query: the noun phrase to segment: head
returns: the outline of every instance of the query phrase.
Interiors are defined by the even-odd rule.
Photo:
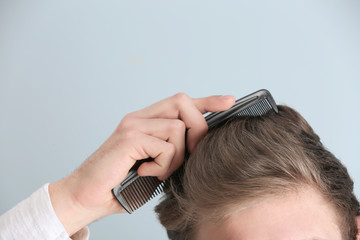
[[[307,239],[354,240],[357,233],[356,217],[359,213],[359,204],[353,193],[353,183],[345,167],[322,144],[319,138],[305,120],[294,110],[285,106],[278,106],[279,113],[270,112],[262,117],[241,117],[210,130],[185,163],[170,179],[163,200],[156,208],[160,220],[167,230],[171,239],[178,240],[227,239],[231,240],[282,239],[302,240]]]

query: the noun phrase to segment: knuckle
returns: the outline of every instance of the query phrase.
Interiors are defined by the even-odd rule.
[[[132,129],[126,129],[124,132],[123,130],[121,134],[123,139],[127,140],[136,139],[138,132],[136,130]]]
[[[122,121],[123,122],[131,122],[133,119],[133,114],[131,113],[126,114],[123,118]]]
[[[171,160],[174,155],[176,151],[176,148],[174,144],[168,143],[167,146],[167,151],[169,154],[170,156],[171,154]]]
[[[175,102],[176,105],[180,105],[190,100],[190,98],[187,94],[183,93],[178,93],[174,95],[173,98]]]
[[[208,130],[208,126],[205,120],[204,123],[202,127],[202,130],[205,135]]]
[[[167,176],[163,175],[164,176],[158,176],[158,179],[161,181],[163,181],[167,179]]]
[[[208,125],[205,119],[206,118],[201,118],[203,119],[199,119],[198,123],[196,127],[197,127],[197,131],[200,133],[206,133],[208,130]]]
[[[126,116],[124,116],[120,122],[118,129],[119,128],[124,128],[128,126],[129,122],[131,122],[127,114]]]
[[[161,168],[158,173],[159,176],[163,176],[167,174],[168,169],[166,168]]]
[[[176,119],[172,121],[171,126],[170,124],[171,131],[180,132],[185,132],[186,128],[185,123],[183,121]]]
[[[122,129],[126,129],[131,128],[133,127],[136,121],[136,119],[134,118],[132,113],[125,115],[121,121],[118,127],[118,130]]]

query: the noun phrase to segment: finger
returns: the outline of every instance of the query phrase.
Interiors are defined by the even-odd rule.
[[[186,94],[182,93],[179,93],[175,95],[158,102],[148,107],[138,111],[134,112],[131,114],[133,117],[148,118],[179,118],[180,111],[178,107],[183,103],[187,103],[190,98]],[[199,110],[202,114],[208,112],[224,111],[229,108],[234,104],[235,100],[234,96],[228,95],[223,96],[221,95],[212,96],[200,98],[196,98],[192,99],[193,103]]]
[[[203,114],[207,112],[214,112],[223,111],[228,109],[234,105],[235,101],[235,97],[231,95],[225,95],[221,96],[220,95],[216,96],[212,96],[203,98],[194,98],[193,101],[194,104],[201,113]]]
[[[205,120],[201,113],[194,104],[191,98],[184,94],[176,94],[174,96],[154,104],[149,107],[134,113],[130,115],[130,119],[139,118],[169,118],[180,119],[184,122],[186,127],[188,130],[187,146],[189,151],[192,152],[196,145],[199,140],[206,134],[207,130],[207,125]]]
[[[196,109],[202,114],[206,113],[207,112],[212,112],[223,111],[230,108],[234,104],[235,100],[234,96],[229,95],[227,96],[213,96],[202,98],[193,99],[192,102]],[[197,125],[196,127],[195,123],[192,129],[191,127],[188,132],[187,146],[190,153],[194,150],[198,142],[203,138],[206,133],[208,128],[207,124],[204,119],[205,125],[206,123],[206,128],[203,126]],[[200,120],[198,123],[200,124]]]
[[[175,145],[175,151],[174,155],[167,172],[162,176],[159,178],[166,179],[171,176],[172,173],[176,170],[182,165],[184,161],[185,149],[185,131],[182,132],[177,134],[175,134],[170,136],[168,143],[173,144],[174,147]]]
[[[207,133],[207,125],[202,113],[209,111],[220,111],[228,109],[233,105],[235,100],[233,96],[216,96],[194,99],[189,98],[186,94],[181,93],[154,104],[149,107],[132,114],[132,117],[147,118],[178,118],[184,121],[185,124],[188,131],[187,145],[189,152],[192,152],[200,139]]]
[[[175,118],[179,118],[179,105],[183,104],[184,103],[188,103],[190,98],[185,94],[183,93],[179,93],[175,95],[162,100],[147,107],[141,110],[135,112],[131,114],[133,117],[144,118],[169,118],[167,119]]]
[[[148,135],[159,138],[170,143],[174,145],[175,149],[174,157],[171,161],[168,171],[166,175],[162,176],[165,179],[169,177],[176,169],[180,167],[184,160],[185,148],[185,128],[186,130],[185,124],[183,121],[176,119],[134,119],[132,122],[138,129],[141,132]]]
[[[143,138],[144,142],[140,150],[150,157],[154,158],[154,160],[150,162],[145,162],[141,164],[138,170],[138,174],[141,176],[155,176],[162,180],[169,174],[169,169],[173,158],[175,153],[175,148],[173,144],[167,142],[157,138],[148,135],[144,135]]]
[[[208,126],[202,114],[194,104],[192,99],[185,95],[180,95],[173,103],[178,112],[178,116],[185,124],[187,130],[187,134],[186,145],[189,152],[192,152],[200,139],[205,135],[208,129]]]
[[[136,119],[131,119],[128,124],[127,122],[125,128],[135,129],[140,132],[145,134],[159,138],[165,141],[168,141],[172,134],[173,135],[177,135],[180,133],[185,133],[186,127],[184,122],[178,119],[150,119],[134,118]]]

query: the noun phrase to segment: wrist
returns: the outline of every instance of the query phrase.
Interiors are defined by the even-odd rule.
[[[49,193],[51,202],[56,215],[69,235],[70,236],[82,228],[81,220],[76,219],[76,216],[79,215],[79,208],[69,193],[68,189],[65,188],[62,180],[49,184]]]
[[[110,214],[106,208],[87,208],[77,201],[76,196],[73,194],[70,182],[69,177],[50,184],[49,185],[49,193],[51,202],[56,215],[61,223],[68,234],[70,236],[77,232],[92,222],[102,217],[106,216]]]

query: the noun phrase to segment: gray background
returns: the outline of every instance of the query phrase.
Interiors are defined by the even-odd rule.
[[[299,110],[322,138],[325,145],[347,165],[356,183],[356,194],[360,194],[359,158],[360,78],[360,2],[347,0],[264,1],[154,0],[114,1],[38,1],[0,0],[0,11],[0,215],[47,182],[52,182],[69,174],[85,160],[112,132],[124,115],[178,92],[185,92],[194,98],[215,94],[231,94],[240,97],[261,88],[269,89],[278,103],[285,103]],[[106,218],[90,225],[92,239],[166,239],[166,235],[152,210],[158,198],[130,216],[124,214]]]

